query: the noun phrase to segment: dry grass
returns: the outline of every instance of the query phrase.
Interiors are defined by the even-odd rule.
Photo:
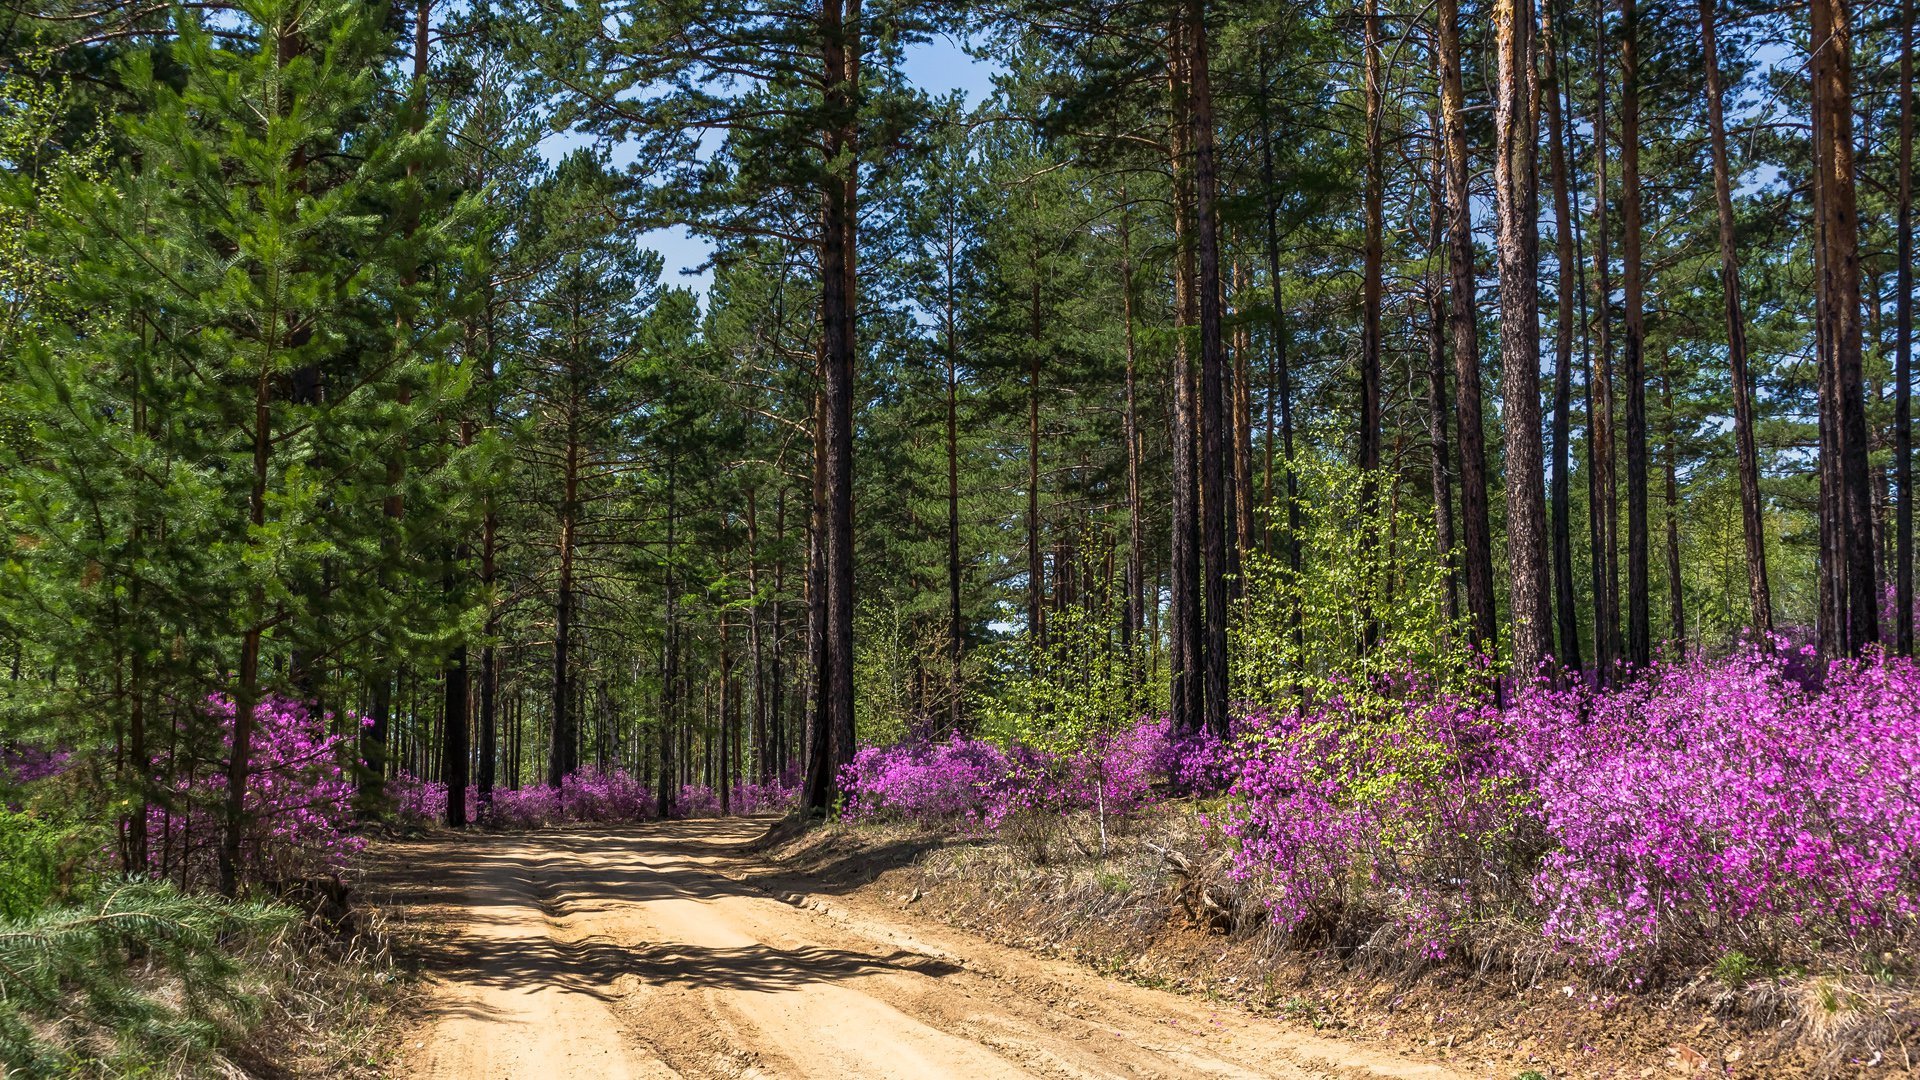
[[[229,1066],[261,1077],[303,1077],[363,1080],[386,1076],[394,1048],[396,1027],[418,993],[414,980],[395,962],[396,941],[410,932],[395,911],[370,906],[356,911],[356,930],[342,937],[310,925],[290,935],[269,954],[257,978],[257,989],[267,1004],[260,1021],[229,1055]]]

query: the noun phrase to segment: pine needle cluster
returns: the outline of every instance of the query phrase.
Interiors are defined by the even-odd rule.
[[[283,906],[182,893],[163,882],[125,880],[101,887],[87,904],[42,910],[26,918],[0,920],[0,1059],[10,1076],[29,1078],[65,1076],[96,1070],[113,1071],[115,1063],[172,1061],[183,1064],[211,1055],[225,1030],[256,1015],[262,1003],[242,987],[246,957],[260,952],[296,924],[296,912]]]

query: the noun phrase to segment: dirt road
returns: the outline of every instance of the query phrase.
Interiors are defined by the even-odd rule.
[[[1104,979],[1079,967],[1007,949],[871,902],[793,894],[742,848],[766,823],[728,820],[415,842],[388,853],[406,901],[440,933],[425,960],[434,979],[429,1016],[408,1042],[398,1076],[465,1080],[694,1077],[1250,1077],[1437,1078],[1457,1075],[1444,1068],[1299,1032],[1225,1007]]]

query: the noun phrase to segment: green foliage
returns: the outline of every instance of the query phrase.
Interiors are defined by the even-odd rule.
[[[1232,688],[1236,698],[1267,705],[1322,702],[1341,695],[1357,716],[1393,711],[1389,687],[1416,675],[1441,690],[1464,691],[1485,675],[1468,645],[1466,620],[1449,612],[1448,569],[1433,548],[1430,523],[1415,505],[1382,498],[1392,479],[1383,472],[1370,479],[1353,466],[1314,456],[1299,462],[1303,547],[1308,554],[1296,575],[1282,557],[1251,553],[1247,559],[1245,603],[1230,631]]]
[[[951,637],[936,620],[915,620],[897,604],[869,601],[856,613],[855,640],[856,733],[863,744],[888,745],[913,737],[931,737],[944,733],[955,698],[963,698],[979,667],[978,655],[969,656],[958,673],[954,671]]]
[[[1096,738],[1130,726],[1159,696],[1143,683],[1137,654],[1130,665],[1128,652],[1120,645],[1118,612],[1105,608],[1070,607],[1050,614],[1043,641],[1035,644],[1024,632],[1001,646],[998,659],[1002,677],[996,689],[979,701],[982,729],[1000,741],[1021,744],[1056,753],[1072,752]]]
[[[49,904],[63,899],[74,888],[77,868],[101,846],[101,830],[61,823],[42,816],[0,808],[0,919],[17,920],[28,918]]]
[[[294,913],[288,908],[256,903],[233,903],[206,896],[181,894],[165,883],[128,881],[105,886],[86,906],[48,909],[26,917],[0,919],[0,1055],[13,1077],[67,1077],[86,1067],[120,1071],[158,1060],[193,1061],[210,1053],[227,1026],[253,1016],[259,1005],[239,988],[247,956],[293,925]]]

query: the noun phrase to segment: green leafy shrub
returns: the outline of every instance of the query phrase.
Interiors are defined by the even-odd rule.
[[[1339,462],[1304,457],[1300,464],[1301,547],[1312,555],[1295,573],[1280,554],[1246,553],[1244,601],[1230,628],[1232,698],[1277,711],[1296,705],[1309,709],[1339,697],[1350,714],[1367,719],[1400,713],[1409,680],[1442,694],[1484,691],[1490,672],[1468,645],[1468,625],[1449,601],[1451,569],[1432,546],[1430,521],[1410,505],[1395,504],[1376,495],[1390,486],[1386,477],[1375,479],[1371,498],[1363,471]]]
[[[91,852],[99,850],[99,836],[95,830],[77,828],[38,815],[0,808],[0,919],[13,920],[27,919],[50,903],[67,898],[75,887],[76,870]]]

